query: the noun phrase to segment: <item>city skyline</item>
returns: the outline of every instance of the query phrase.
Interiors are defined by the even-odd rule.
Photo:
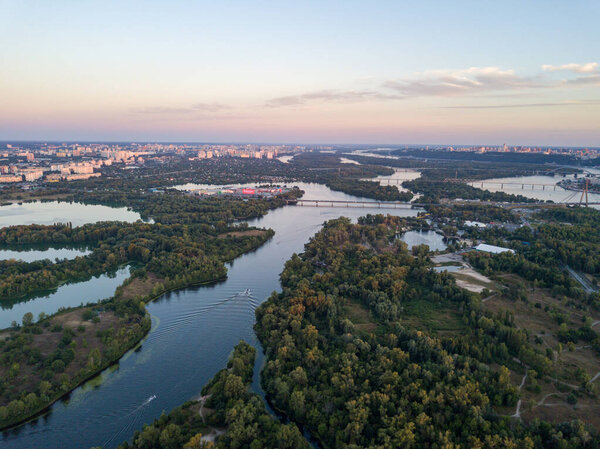
[[[600,146],[600,32],[594,22],[600,7],[590,0],[569,5],[563,2],[505,2],[478,8],[479,2],[461,2],[461,7],[433,1],[405,6],[386,1],[370,5],[354,2],[283,4],[230,2],[227,6],[200,2],[135,2],[71,3],[16,2],[0,1],[0,23],[5,31],[0,54],[4,66],[0,94],[0,140],[95,141],[262,142],[344,144],[444,144]]]

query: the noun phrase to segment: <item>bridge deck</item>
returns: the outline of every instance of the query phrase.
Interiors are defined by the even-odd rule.
[[[552,203],[544,202],[509,203],[501,202],[492,202],[480,201],[476,202],[466,201],[452,200],[446,203],[418,203],[396,202],[377,201],[341,200],[311,199],[299,199],[295,200],[289,200],[287,204],[310,207],[339,207],[374,208],[409,209],[415,207],[420,208],[432,205],[472,205],[493,206],[505,208],[545,208],[562,207],[580,205],[585,205],[585,203],[575,202]],[[600,205],[600,202],[586,203],[591,206],[595,206]]]

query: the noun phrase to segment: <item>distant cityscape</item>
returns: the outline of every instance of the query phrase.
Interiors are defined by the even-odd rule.
[[[0,184],[28,183],[35,182],[49,183],[65,181],[82,180],[102,176],[101,168],[117,164],[129,168],[135,168],[148,163],[162,164],[175,157],[191,160],[199,160],[226,157],[249,159],[274,159],[287,154],[293,154],[306,151],[332,151],[336,150],[366,148],[381,150],[399,150],[404,149],[434,151],[484,153],[528,153],[569,156],[582,160],[600,158],[600,149],[595,148],[509,146],[505,144],[500,146],[397,146],[386,148],[378,148],[374,146],[312,145],[213,144],[203,143],[193,144],[163,143],[33,143],[0,143]]]
[[[164,163],[172,157],[182,157],[192,160],[198,160],[225,157],[264,159],[273,159],[282,154],[305,151],[307,147],[301,146],[273,145],[252,145],[174,144],[106,144],[102,143],[86,144],[71,143],[67,144],[12,144],[8,143],[0,146],[0,183],[53,182],[79,180],[101,176],[100,168],[117,164],[132,168],[149,163]]]

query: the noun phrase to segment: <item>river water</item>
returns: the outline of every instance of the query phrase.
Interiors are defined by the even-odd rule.
[[[123,267],[115,272],[93,277],[87,281],[68,283],[44,294],[32,295],[25,298],[9,302],[0,302],[0,330],[9,327],[13,320],[20,324],[25,313],[29,312],[33,313],[35,322],[42,311],[48,315],[57,312],[60,307],[75,307],[90,302],[94,302],[111,297],[119,285],[129,277],[129,267]]]
[[[274,291],[280,290],[279,275],[285,263],[294,252],[301,252],[305,244],[320,228],[324,221],[346,215],[353,219],[371,213],[388,213],[404,216],[415,216],[418,210],[404,209],[360,209],[287,206],[270,212],[262,218],[250,221],[249,225],[275,229],[275,236],[262,247],[237,259],[229,265],[228,279],[221,283],[188,289],[167,294],[149,305],[148,309],[153,318],[153,329],[139,347],[127,353],[120,362],[73,392],[68,400],[56,403],[47,414],[18,428],[4,432],[0,440],[1,448],[89,448],[93,446],[114,447],[120,442],[131,438],[135,430],[197,395],[210,378],[225,365],[234,346],[242,339],[261,349],[253,331],[255,309]],[[338,200],[357,200],[357,198],[320,185],[296,183],[304,191],[307,198]],[[259,376],[255,372],[253,387],[260,394]],[[259,349],[258,368],[262,361],[262,353]],[[156,399],[147,401],[154,394]]]
[[[544,201],[549,200],[556,202],[579,202],[582,193],[563,189],[557,186],[555,190],[551,185],[544,188],[537,186],[531,184],[550,184],[554,185],[566,178],[561,175],[547,176],[541,176],[528,176],[486,179],[482,181],[477,181],[471,184],[475,187],[494,192],[500,191],[511,194],[520,195],[530,198]],[[377,177],[373,180],[379,180],[381,185],[396,185],[397,180],[411,180],[420,177],[420,172],[408,170],[406,174],[400,170],[393,175]],[[373,157],[381,159],[384,165],[386,159],[400,160],[398,156],[390,156],[380,151],[391,150],[388,148],[381,148],[373,150],[355,150],[350,154]],[[600,176],[600,167],[571,167],[596,176]],[[589,202],[600,203],[600,194],[588,194]],[[572,174],[565,177],[572,178]],[[599,209],[599,206],[592,206]],[[402,190],[399,184],[398,188]]]
[[[112,220],[134,222],[141,218],[139,214],[126,208],[114,208],[101,205],[85,205],[78,203],[51,201],[47,202],[15,203],[0,207],[0,228],[4,226],[37,224],[50,225],[57,223],[72,223],[73,226],[79,226],[88,223],[92,223],[100,221],[108,221]]]
[[[73,259],[80,256],[84,256],[92,252],[90,250],[83,248],[51,248],[39,249],[35,246],[31,246],[24,249],[0,249],[0,260],[8,260],[13,259],[25,262],[31,262],[45,259],[49,259],[53,261],[56,259]]]
[[[388,213],[404,216],[416,216],[418,210],[404,209],[378,209],[286,206],[270,212],[262,218],[249,221],[249,225],[275,229],[275,237],[255,251],[242,256],[229,265],[228,280],[217,284],[191,288],[167,294],[147,306],[154,322],[152,330],[139,346],[125,355],[120,362],[71,393],[69,399],[56,403],[47,414],[29,423],[3,433],[0,442],[1,448],[89,448],[93,446],[114,447],[122,441],[130,439],[135,431],[171,409],[198,395],[203,386],[225,365],[233,347],[242,339],[260,349],[260,345],[254,334],[255,310],[271,293],[280,289],[279,276],[285,263],[294,252],[299,253],[326,220],[346,216],[355,219],[368,213]],[[335,192],[322,185],[297,183],[306,192],[304,198],[354,201],[362,199],[340,192]],[[409,244],[427,243],[432,249],[441,249],[444,243],[436,233],[404,236]],[[253,381],[253,389],[262,395],[257,369]],[[12,224],[30,221],[26,214]],[[81,211],[82,217],[73,216],[69,221],[86,220]],[[262,353],[259,349],[257,367],[262,364]],[[148,401],[155,394],[157,399]]]
[[[403,192],[410,191],[402,186],[403,181],[409,181],[417,179],[421,176],[421,172],[408,169],[400,169],[393,167],[389,166],[388,168],[394,169],[394,173],[390,175],[380,175],[376,177],[372,178],[364,178],[364,180],[377,182],[384,187],[388,185],[397,187],[399,191]],[[413,202],[415,199],[413,197]]]
[[[551,186],[540,187],[538,184],[555,185],[560,181],[564,179],[572,178],[572,175],[565,177],[560,175],[552,176],[543,176],[529,176],[502,178],[487,179],[482,181],[477,181],[471,184],[475,187],[494,192],[500,191],[511,194],[520,195],[527,197],[544,201],[549,200],[556,202],[579,202],[581,197],[581,192],[566,190],[558,186],[555,188]],[[589,193],[588,198],[589,202],[600,203],[600,194]],[[595,173],[600,173],[600,170],[586,169]]]

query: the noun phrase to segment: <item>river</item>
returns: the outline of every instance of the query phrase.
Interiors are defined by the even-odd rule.
[[[534,184],[556,185],[560,181],[567,178],[572,178],[572,175],[565,177],[559,175],[553,176],[537,175],[539,176],[526,176],[516,177],[487,179],[482,181],[476,181],[470,185],[493,192],[501,191],[506,193],[525,196],[526,197],[545,201],[550,200],[556,202],[579,202],[581,197],[581,192],[566,190],[560,187],[547,186],[543,187]],[[588,199],[590,203],[600,203],[600,194],[588,193]],[[595,173],[599,172],[598,170],[590,169],[586,169]]]
[[[78,203],[51,201],[45,202],[15,203],[0,207],[0,228],[5,226],[34,224],[51,225],[55,223],[72,223],[73,226],[79,226],[88,223],[113,220],[121,221],[134,222],[141,218],[139,214],[125,208],[116,208],[99,205],[85,205]],[[81,212],[85,209],[85,213]]]
[[[30,245],[26,247],[10,247],[10,249],[0,249],[0,260],[8,260],[13,259],[25,262],[31,262],[46,259],[54,261],[56,259],[73,259],[80,256],[84,256],[91,253],[91,250],[84,248],[58,248],[46,247],[42,249],[39,245]]]
[[[93,446],[114,447],[123,440],[130,439],[135,431],[171,409],[198,395],[203,386],[225,365],[234,346],[242,339],[260,349],[256,367],[262,363],[262,352],[253,330],[256,309],[272,292],[280,289],[279,276],[285,263],[294,252],[302,252],[305,243],[320,229],[323,222],[343,215],[354,219],[368,213],[386,213],[386,209],[360,209],[286,206],[270,212],[264,217],[249,221],[249,225],[275,229],[275,236],[256,251],[243,255],[228,266],[228,277],[226,281],[208,286],[195,287],[167,294],[147,306],[153,318],[152,330],[139,347],[127,353],[120,362],[73,392],[68,400],[56,403],[46,415],[15,429],[4,432],[0,441],[1,448],[89,448]],[[322,185],[297,183],[305,192],[305,198],[340,200],[358,200],[353,196],[333,191]],[[417,210],[398,209],[388,212],[402,216],[416,216]],[[254,373],[253,389],[261,394],[258,372]],[[154,394],[156,399],[146,402]]]
[[[399,191],[404,192],[410,191],[402,186],[403,181],[409,181],[417,179],[421,176],[421,172],[409,169],[399,169],[394,167],[388,166],[388,168],[393,169],[394,173],[390,175],[380,175],[373,178],[364,178],[364,180],[377,182],[384,187],[388,185],[397,187]],[[412,201],[414,201],[420,195],[416,194]]]
[[[501,191],[510,194],[520,195],[530,198],[544,201],[549,200],[556,202],[563,202],[567,199],[571,202],[580,202],[581,192],[570,191],[559,187],[545,186],[547,187],[536,186],[532,188],[532,184],[550,184],[554,185],[565,178],[561,175],[548,176],[539,175],[537,176],[522,176],[503,178],[496,178],[488,179],[471,183],[472,186],[493,192]],[[392,176],[380,176],[372,180],[379,180],[381,185],[398,185],[399,190],[403,190],[400,185],[402,181],[417,179],[420,175],[419,171],[396,169],[397,170]],[[380,153],[391,149],[387,148],[380,148],[372,150],[355,150],[349,154],[373,157],[382,159],[381,163],[385,165],[385,159],[391,159],[398,160],[403,158]],[[579,167],[573,166],[572,168],[579,169],[596,176],[600,176],[600,167]],[[589,193],[588,198],[589,202],[600,203],[600,194]],[[569,174],[566,178],[571,178],[574,176]],[[599,206],[592,206],[599,209]]]
[[[64,284],[57,288],[43,294],[31,295],[19,300],[0,302],[0,330],[9,327],[13,321],[21,324],[23,315],[28,312],[33,313],[35,322],[42,311],[47,315],[55,313],[62,307],[75,307],[90,302],[94,302],[111,297],[118,286],[129,277],[129,267],[123,267],[115,272],[94,277],[86,281],[69,283]]]

